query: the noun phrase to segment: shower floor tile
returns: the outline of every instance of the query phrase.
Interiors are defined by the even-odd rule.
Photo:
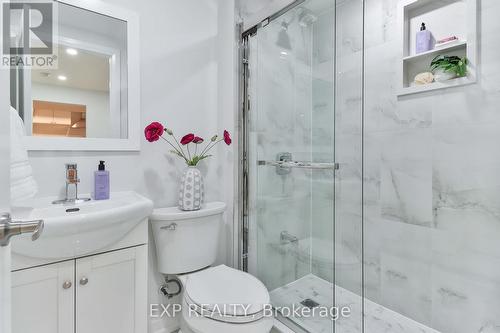
[[[271,297],[271,301],[274,307],[291,307],[292,303],[297,308],[303,308],[302,302],[307,299],[311,299],[322,306],[329,308],[333,306],[333,300],[334,290],[332,284],[313,275],[308,275],[285,286],[276,289],[270,293]],[[306,330],[312,333],[324,333],[333,332],[333,321],[329,318],[323,318],[317,315],[316,317],[300,318],[294,318],[295,323]]]
[[[297,309],[305,306],[300,303],[306,300],[311,300],[319,304],[320,306],[329,308],[333,307],[334,284],[313,275],[308,275],[285,286],[275,289],[270,293],[272,303],[274,307],[290,307],[293,303]],[[340,317],[336,322],[327,317],[323,318],[318,315],[316,317],[298,318],[293,319],[294,323],[311,333],[361,333],[362,324],[361,319],[362,299],[357,295],[343,288],[337,286],[335,289],[336,294],[335,297],[338,307],[349,306],[351,309],[351,315],[347,318]],[[404,316],[368,300],[365,300],[365,331],[372,333],[439,333],[439,332],[418,323]]]

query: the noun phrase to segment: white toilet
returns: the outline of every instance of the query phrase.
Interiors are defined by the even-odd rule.
[[[182,285],[182,312],[181,329],[182,333],[269,333],[273,325],[273,318],[264,316],[264,308],[270,301],[268,290],[259,280],[249,274],[223,265],[211,267],[216,259],[222,216],[226,207],[225,203],[219,202],[213,202],[205,205],[201,210],[189,212],[179,210],[177,207],[155,209],[150,219],[156,243],[159,272],[167,276],[175,275]]]

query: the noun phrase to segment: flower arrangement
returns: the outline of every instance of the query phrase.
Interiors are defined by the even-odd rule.
[[[216,145],[223,141],[224,141],[227,146],[231,145],[232,141],[230,134],[226,129],[221,137],[214,135],[202,149],[198,148],[206,140],[192,133],[189,133],[183,136],[179,142],[171,129],[165,128],[160,122],[153,122],[144,129],[145,137],[148,142],[153,142],[157,141],[161,138],[173,148],[171,152],[184,160],[188,166],[196,166],[201,161],[213,155],[209,155],[209,153]],[[190,149],[190,145],[194,145],[194,149]],[[165,132],[168,136],[164,136]]]

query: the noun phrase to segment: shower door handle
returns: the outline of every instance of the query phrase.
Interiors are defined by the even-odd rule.
[[[257,162],[260,167],[264,165],[283,168],[295,168],[304,169],[325,170],[337,170],[341,167],[339,163],[317,163],[311,162],[289,161],[265,161],[261,160]]]

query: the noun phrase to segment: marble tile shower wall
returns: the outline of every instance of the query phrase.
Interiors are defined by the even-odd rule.
[[[362,82],[363,12],[362,1],[350,0],[338,3],[336,10],[336,73],[335,96],[335,138],[336,160],[340,165],[340,169],[336,172],[335,215],[335,280],[336,284],[361,296],[362,290],[362,183],[361,177],[362,171]],[[360,303],[352,306],[362,307]],[[361,317],[352,319],[361,321]]]
[[[479,84],[399,99],[396,95],[398,57],[400,53],[397,37],[397,0],[366,0],[365,129],[364,156],[365,160],[364,197],[365,221],[365,291],[368,298],[387,307],[444,333],[500,332],[500,204],[498,199],[500,195],[500,114],[500,47],[498,42],[500,34],[500,0],[480,0],[479,22],[480,28]],[[355,97],[339,96],[345,103],[360,103],[361,96]]]
[[[335,157],[341,168],[336,172],[335,187],[335,284],[350,291],[355,294],[362,295],[363,288],[362,269],[362,185],[362,97],[363,59],[362,55],[363,43],[363,2],[356,0],[336,1],[335,44],[336,55],[335,88]],[[362,298],[349,299],[344,293],[336,293],[335,300],[337,307],[348,303],[354,314],[343,321],[336,321],[335,326],[335,332],[357,332],[363,325],[363,305]]]
[[[314,24],[313,30],[312,95],[312,161],[327,163],[335,160],[334,151],[335,140],[334,123],[334,44],[334,9],[329,9],[322,13]],[[334,212],[334,172],[330,170],[312,172],[311,198],[312,212],[311,220],[312,234],[311,265],[312,273],[330,282],[334,281],[333,262]]]
[[[258,68],[252,71],[254,84],[251,105],[256,105],[250,113],[252,127],[250,131],[256,147],[257,160],[275,160],[279,152],[291,152],[294,160],[309,160],[311,141],[311,54],[311,32],[309,28],[299,26],[296,22],[291,24],[286,32],[290,38],[294,50],[287,50],[277,46],[278,35],[283,32],[281,21],[291,22],[291,13],[259,31],[254,63],[258,63]],[[255,204],[258,235],[257,234],[258,275],[270,290],[274,289],[302,277],[310,272],[310,260],[307,256],[297,261],[295,244],[280,244],[280,233],[285,230],[306,242],[310,239],[311,199],[310,172],[306,170],[293,170],[289,175],[279,175],[274,167],[258,166],[256,177],[257,202]]]

